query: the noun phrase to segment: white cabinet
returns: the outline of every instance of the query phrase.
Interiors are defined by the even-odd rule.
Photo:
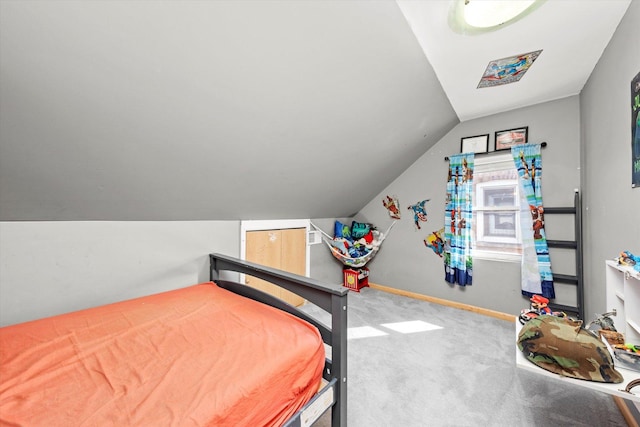
[[[606,260],[606,290],[607,294],[606,301],[607,305],[605,310],[609,311],[615,309],[618,314],[613,318],[617,331],[624,334],[626,343],[640,344],[640,272],[636,271],[631,267],[618,265],[617,261],[611,260]]]

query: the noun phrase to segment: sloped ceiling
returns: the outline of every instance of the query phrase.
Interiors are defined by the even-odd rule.
[[[355,213],[459,122],[433,70],[395,1],[73,1],[1,0],[0,5],[0,220],[199,220],[340,217]]]
[[[454,0],[396,0],[417,38],[461,121],[468,120],[510,110],[579,94],[583,88],[629,6],[632,0],[546,0],[532,13],[512,25],[505,25],[497,31],[475,34],[454,31],[448,23]],[[516,83],[488,88],[477,89],[478,83],[490,61],[539,50],[543,51],[522,79]]]
[[[452,0],[323,1],[229,0],[119,0],[0,0],[0,220],[201,220],[345,217],[357,212],[459,122],[580,93],[632,0],[549,0],[524,19],[495,32],[473,36],[453,32],[446,22]],[[541,49],[542,53],[520,82],[487,89],[475,89],[489,61]]]

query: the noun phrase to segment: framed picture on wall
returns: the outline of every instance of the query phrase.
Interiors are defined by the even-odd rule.
[[[484,135],[479,135],[461,138],[461,153],[487,153],[488,149],[489,134],[482,134]]]
[[[528,143],[528,126],[513,129],[503,130],[495,132],[495,151],[506,150],[511,149],[512,146],[514,146]]]

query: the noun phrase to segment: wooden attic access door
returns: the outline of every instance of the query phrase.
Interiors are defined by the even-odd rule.
[[[277,221],[249,221],[242,224],[242,240],[244,248],[244,259],[264,265],[301,275],[306,276],[308,269],[307,242],[308,222],[288,221],[281,222]],[[245,274],[244,279],[246,284],[271,294],[294,306],[299,306],[304,303],[304,299],[274,284],[250,276]]]

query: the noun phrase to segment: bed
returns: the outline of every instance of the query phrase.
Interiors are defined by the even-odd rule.
[[[219,254],[210,254],[211,281],[171,291],[0,328],[0,425],[175,426],[309,426],[330,409],[332,426],[346,426],[346,337],[347,289]],[[330,313],[331,325],[327,326],[296,308],[260,291],[228,279],[239,276],[231,272],[246,274],[274,283],[299,295]]]

